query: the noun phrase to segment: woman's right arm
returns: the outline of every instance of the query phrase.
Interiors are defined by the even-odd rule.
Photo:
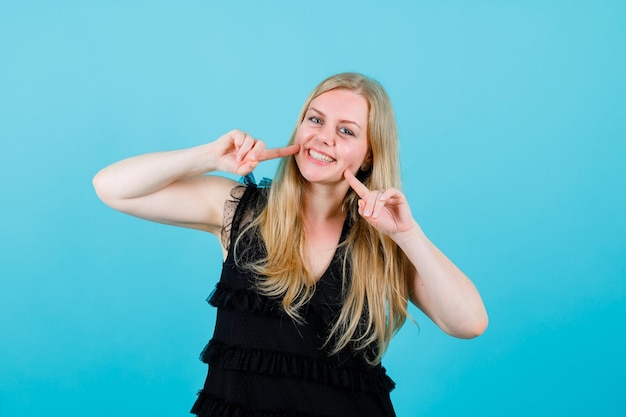
[[[236,182],[227,178],[204,174],[216,171],[228,172],[239,175],[245,175],[251,172],[259,161],[288,155],[294,153],[295,148],[291,147],[269,150],[265,150],[265,144],[241,131],[235,130],[222,136],[214,142],[187,149],[146,154],[119,161],[101,170],[92,180],[98,197],[106,204],[115,209],[128,214],[156,222],[192,228],[219,234],[222,227],[224,204]]]

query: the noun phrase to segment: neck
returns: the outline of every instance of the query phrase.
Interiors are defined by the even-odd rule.
[[[306,221],[311,224],[336,220],[341,220],[345,218],[345,214],[342,209],[344,198],[347,191],[344,187],[330,187],[317,184],[309,184],[304,193],[303,210],[303,215]]]

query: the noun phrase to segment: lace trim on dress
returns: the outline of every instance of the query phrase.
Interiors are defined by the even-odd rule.
[[[216,287],[207,300],[210,305],[214,307],[239,310],[242,311],[275,315],[281,314],[280,306],[269,298],[258,293],[251,289],[235,289],[229,288],[221,282],[217,282]]]
[[[353,391],[362,392],[389,392],[394,389],[395,384],[383,367],[361,369],[350,367],[339,367],[334,363],[308,357],[265,350],[228,345],[212,339],[203,350],[200,357],[202,361],[212,367],[250,372],[303,379],[334,386]]]
[[[230,194],[231,198],[225,202],[223,217],[223,225],[221,233],[222,246],[228,251],[231,242],[230,240],[233,224],[237,224],[241,225],[249,223],[258,214],[258,210],[247,210],[236,218],[237,209],[244,195],[247,188],[252,188],[269,189],[272,181],[265,177],[257,184],[253,174],[251,173],[243,177],[238,181],[243,185],[237,185],[232,189]]]
[[[231,288],[223,283],[218,281],[213,291],[207,299],[207,302],[213,307],[264,314],[273,316],[286,315],[281,306],[279,301],[267,296],[260,294],[252,288]],[[318,294],[309,301],[308,305],[312,311],[319,315],[324,323],[333,323],[336,319],[338,312],[338,301],[329,295],[324,294],[326,289],[323,282],[317,289]],[[334,306],[329,303],[335,304]]]
[[[199,416],[209,417],[334,417],[330,416],[315,415],[307,413],[296,412],[289,410],[254,410],[245,408],[238,404],[228,403],[211,395],[203,390],[198,391],[198,397],[190,412]]]

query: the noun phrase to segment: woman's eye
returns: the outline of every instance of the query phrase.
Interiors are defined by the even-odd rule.
[[[318,124],[322,123],[322,120],[320,118],[313,116],[308,119],[314,123]]]
[[[354,132],[347,128],[340,128],[339,131],[344,134],[351,135],[349,136],[354,136]]]

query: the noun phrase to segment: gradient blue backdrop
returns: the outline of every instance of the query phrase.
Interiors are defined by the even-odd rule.
[[[328,74],[355,69],[383,82],[395,105],[400,130],[405,191],[424,230],[471,277],[482,292],[492,320],[485,335],[470,342],[449,338],[413,309],[421,328],[406,324],[383,361],[398,385],[393,395],[399,416],[624,416],[626,297],[626,192],[626,3],[619,1],[337,1],[57,1],[0,1],[0,118],[2,245],[0,256],[0,416],[186,416],[206,373],[197,356],[212,332],[214,312],[204,301],[216,282],[221,262],[218,244],[211,235],[144,222],[112,211],[96,200],[90,178],[104,165],[139,153],[180,148],[210,141],[232,128],[242,128],[278,147],[287,141],[300,106],[311,88]],[[256,176],[272,176],[276,165],[265,163]]]

